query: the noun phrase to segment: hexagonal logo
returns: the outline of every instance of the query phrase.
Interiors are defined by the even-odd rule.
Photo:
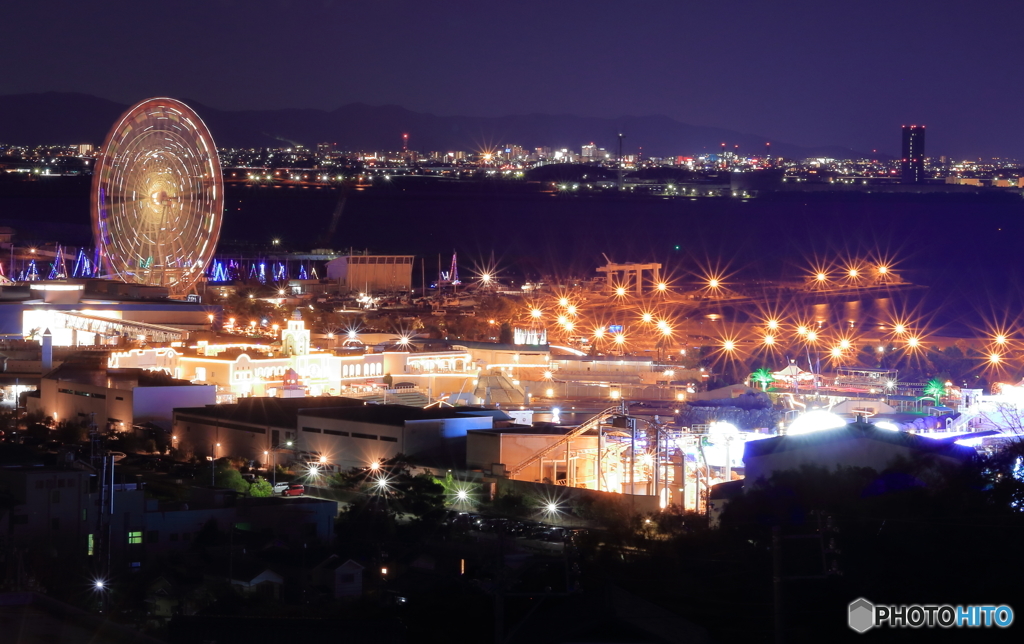
[[[859,633],[863,633],[873,627],[874,615],[874,605],[862,597],[850,603],[849,608],[848,624],[850,628]]]

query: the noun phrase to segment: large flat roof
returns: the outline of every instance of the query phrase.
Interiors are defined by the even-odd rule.
[[[336,397],[291,398],[287,399],[255,397],[240,399],[238,403],[189,408],[176,408],[174,412],[225,422],[235,422],[261,426],[272,426],[292,429],[297,426],[298,416],[349,420],[401,427],[408,421],[446,419],[473,416],[493,416],[490,410],[474,407],[419,408],[402,405],[368,403],[359,399]]]
[[[768,438],[745,442],[744,459],[795,450],[814,449],[830,443],[849,442],[859,440],[869,440],[905,448],[924,453],[930,453],[962,460],[968,460],[977,454],[974,449],[955,444],[955,440],[962,437],[957,436],[946,439],[935,439],[905,432],[880,429],[871,424],[854,422],[842,427],[803,434]]]
[[[259,426],[271,426],[290,429],[295,429],[299,412],[325,407],[360,407],[365,405],[365,401],[349,398],[337,397],[272,398],[268,397],[240,398],[235,404],[211,405],[200,407],[174,408],[176,414],[188,414],[219,421],[242,423]]]
[[[136,387],[181,386],[193,386],[192,382],[173,378],[161,372],[155,372],[137,368],[124,368],[112,369],[106,367],[105,362],[107,356],[106,352],[88,352],[84,355],[76,353],[58,367],[45,374],[44,378],[64,383],[88,385],[113,389],[130,390]]]
[[[301,411],[301,415],[322,418],[353,420],[377,424],[397,426],[401,427],[408,421],[433,420],[486,415],[470,413],[481,411],[481,408],[467,407],[463,408],[457,407],[432,408],[428,409],[393,404],[377,405],[370,404],[361,407],[325,408]]]

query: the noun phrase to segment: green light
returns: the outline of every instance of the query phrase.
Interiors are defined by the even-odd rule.
[[[751,374],[750,378],[754,382],[761,385],[763,390],[767,390],[768,385],[774,381],[772,374],[767,368],[760,368]]]
[[[935,378],[930,380],[925,387],[923,392],[926,397],[933,397],[937,405],[940,398],[946,394],[945,384],[939,379]]]

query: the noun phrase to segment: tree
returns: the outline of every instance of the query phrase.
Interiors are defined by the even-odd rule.
[[[59,424],[56,431],[56,439],[65,444],[71,444],[80,442],[84,440],[86,435],[85,428],[78,423],[73,423],[65,421]]]
[[[397,481],[394,486],[397,492],[398,503],[404,513],[413,515],[420,519],[438,519],[444,514],[445,488],[441,485],[429,474],[422,474]]]
[[[995,428],[1006,434],[1011,434],[1019,437],[1024,435],[1024,409],[1015,401],[991,401],[981,406],[977,418],[978,422],[977,429],[982,430]]]
[[[273,488],[269,482],[261,477],[256,479],[250,484],[248,492],[249,496],[261,498],[273,496]]]
[[[38,423],[33,423],[25,430],[25,444],[40,444],[49,440],[50,438],[50,428],[44,424]]]
[[[930,379],[923,390],[924,395],[932,397],[937,405],[940,403],[942,397],[944,397],[946,393],[946,388],[943,382],[938,379]]]
[[[760,368],[751,374],[750,378],[751,382],[759,384],[762,388],[763,392],[767,390],[768,385],[775,381],[771,372],[766,368]]]
[[[225,464],[218,463],[215,473],[215,486],[228,489],[231,489],[243,494],[249,492],[249,485],[237,470]]]
[[[500,328],[498,342],[502,344],[513,344],[514,338],[512,327],[508,322],[502,322]]]
[[[449,505],[468,501],[475,498],[475,496],[479,491],[480,486],[455,479],[450,470],[443,479],[433,478],[434,483],[441,486],[443,488],[445,500]]]

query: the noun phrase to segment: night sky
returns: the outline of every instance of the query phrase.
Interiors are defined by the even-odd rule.
[[[616,1],[596,0],[498,2],[377,0],[365,1],[210,0],[169,2],[52,0],[45,2],[4,2],[0,9],[0,30],[3,34],[0,94],[74,90],[128,103],[153,95],[168,95],[225,109],[334,108],[347,103],[390,104],[442,115],[496,116],[538,112],[607,117],[662,114],[690,124],[723,127],[805,146],[836,145],[898,154],[900,125],[927,123],[929,156],[980,157],[1024,157],[1024,130],[1021,126],[1024,3],[1019,0],[860,0],[848,4],[815,0]]]

